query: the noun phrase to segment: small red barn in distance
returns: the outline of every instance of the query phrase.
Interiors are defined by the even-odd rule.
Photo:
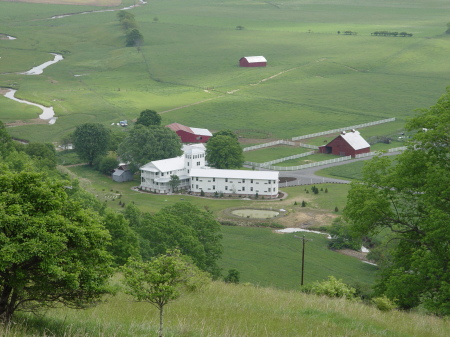
[[[343,131],[340,135],[326,145],[319,147],[319,152],[322,153],[338,155],[343,156],[352,156],[353,158],[358,154],[366,153],[370,152],[370,146],[364,138],[360,134],[359,132],[354,129],[348,132]]]
[[[267,64],[267,60],[262,56],[250,56],[246,57],[242,57],[239,61],[240,67],[265,67]]]
[[[180,138],[182,143],[206,143],[212,135],[210,131],[206,129],[194,128],[185,126],[178,123],[173,123],[165,126],[177,133]]]

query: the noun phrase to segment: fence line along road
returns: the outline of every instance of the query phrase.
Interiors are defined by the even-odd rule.
[[[344,156],[346,157],[341,157],[323,161],[306,164],[302,165],[289,167],[271,166],[266,166],[260,163],[245,162],[244,165],[249,165],[249,166],[265,168],[265,169],[277,171],[295,171],[313,167],[326,165],[329,164],[333,163],[340,162],[352,159],[352,157],[350,156]]]
[[[371,156],[373,156],[384,153],[380,151],[374,151],[372,152],[371,152],[360,154],[355,155],[355,158],[361,158]],[[405,151],[408,148],[405,146],[401,147],[393,148],[387,150],[388,153],[399,152]]]
[[[302,136],[294,137],[293,136],[292,141],[300,140],[303,139],[312,138],[324,135],[340,132],[364,127],[376,125],[390,122],[395,121],[395,118],[388,118],[390,119],[386,119],[367,123],[359,124],[360,125],[348,126],[343,128],[335,129],[327,131],[320,132]]]

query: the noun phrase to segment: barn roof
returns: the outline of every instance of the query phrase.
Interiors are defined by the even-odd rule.
[[[191,133],[192,133],[191,129],[188,127],[178,123],[173,123],[165,126],[171,129],[176,132],[177,131],[181,130],[184,131]]]
[[[360,135],[359,131],[353,130],[349,132],[347,132],[343,131],[340,136],[355,150],[359,150],[365,148],[370,147],[370,144]]]
[[[204,168],[202,169],[192,169],[190,172],[191,177],[202,177],[213,178],[246,179],[261,179],[274,180],[278,181],[279,172],[275,171],[258,171],[240,170],[212,169]]]
[[[264,58],[266,57],[260,56],[249,56],[245,57],[242,57],[246,59],[248,63],[253,63],[266,62],[268,61]]]
[[[165,126],[176,132],[180,130],[193,134],[203,136],[212,136],[212,134],[208,129],[196,128],[189,127],[178,123],[173,123]]]
[[[208,129],[196,128],[192,128],[191,126],[190,130],[191,129],[193,133],[197,135],[208,136],[212,136],[212,134]]]

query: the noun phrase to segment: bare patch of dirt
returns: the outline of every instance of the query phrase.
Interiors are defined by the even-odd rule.
[[[349,249],[343,249],[339,250],[335,250],[335,252],[345,255],[353,257],[358,259],[362,261],[370,262],[372,262],[367,259],[367,253],[357,251]]]

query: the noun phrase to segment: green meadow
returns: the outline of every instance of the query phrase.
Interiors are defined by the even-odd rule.
[[[360,337],[443,337],[448,336],[450,329],[449,321],[435,317],[397,311],[381,312],[374,307],[362,303],[303,294],[297,291],[288,291],[271,288],[263,288],[244,285],[234,285],[215,282],[199,293],[189,294],[166,306],[164,318],[165,326],[165,337],[262,337],[295,337],[299,336],[312,337],[337,336]],[[147,303],[138,303],[128,296],[121,293],[98,306],[84,310],[74,310],[63,308],[50,310],[45,317],[37,317],[30,315],[21,315],[18,321],[23,324],[0,325],[0,335],[20,337],[37,336],[63,336],[68,337],[85,336],[136,337],[147,336],[156,337],[159,321],[158,310]]]
[[[416,109],[431,106],[448,86],[450,36],[444,34],[450,5],[446,0],[389,1],[352,0],[330,1],[289,0],[282,3],[226,0],[220,2],[171,0],[165,1],[155,0],[131,10],[145,41],[140,48],[124,47],[125,38],[114,11],[73,15],[58,19],[49,19],[55,15],[111,8],[98,6],[0,2],[0,33],[15,36],[16,40],[0,40],[0,87],[18,89],[17,97],[45,105],[52,105],[58,118],[55,125],[21,125],[8,129],[14,137],[34,141],[57,141],[81,123],[98,122],[107,125],[123,119],[134,120],[143,109],[151,108],[162,114],[164,124],[175,122],[216,131],[225,128],[234,130],[251,129],[270,133],[273,138],[286,138],[393,117],[397,118],[398,129]],[[6,123],[36,118],[40,109],[15,102],[0,96],[0,119]],[[51,52],[62,53],[64,60],[45,69],[43,75],[31,76],[17,74],[53,58]],[[269,62],[266,68],[238,68],[239,57],[263,54]],[[382,30],[412,33],[413,37],[374,37],[370,33]],[[358,33],[350,36],[342,33],[348,30]],[[133,3],[127,0],[122,6]],[[380,134],[387,132],[380,128]]]

